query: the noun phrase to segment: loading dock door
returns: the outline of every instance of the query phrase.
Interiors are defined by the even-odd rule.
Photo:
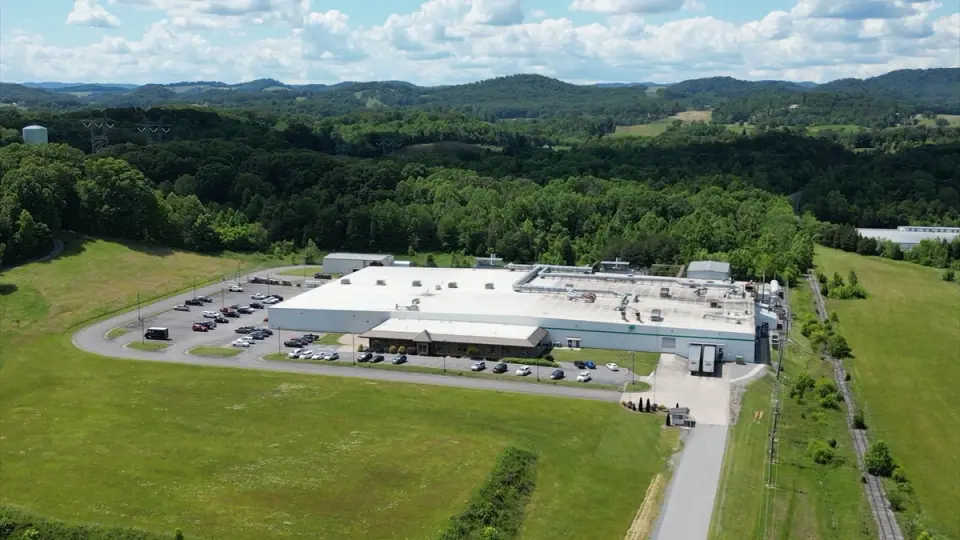
[[[703,347],[703,367],[702,371],[705,373],[714,373],[715,369],[716,351],[716,347],[712,345],[707,345]]]
[[[688,357],[689,369],[691,373],[697,372],[701,370],[700,365],[701,360],[702,346],[695,344],[691,344],[689,350]]]

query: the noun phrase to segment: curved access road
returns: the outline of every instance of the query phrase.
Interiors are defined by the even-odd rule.
[[[255,355],[243,354],[228,358],[201,357],[187,354],[185,350],[166,350],[161,353],[141,351],[123,347],[105,336],[112,329],[135,324],[138,320],[138,313],[135,307],[129,311],[81,329],[72,338],[73,344],[82,350],[103,356],[133,360],[261,370],[268,371],[358,378],[406,383],[456,387],[616,402],[621,396],[617,391],[594,388],[546,385],[502,380],[439,375],[396,370],[375,369],[262,360]],[[182,303],[182,294],[140,308],[144,317],[170,310],[176,305]],[[212,296],[220,292],[224,284],[217,284],[197,288],[196,294]],[[249,274],[243,281],[247,281],[254,276],[265,276],[279,272],[300,268],[294,266],[266,270]]]

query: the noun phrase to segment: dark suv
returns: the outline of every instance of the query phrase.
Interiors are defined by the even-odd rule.
[[[193,298],[185,300],[184,304],[190,306],[204,306],[204,302],[200,300],[195,298]]]
[[[508,365],[505,363],[498,363],[492,370],[493,373],[505,373],[508,369]]]

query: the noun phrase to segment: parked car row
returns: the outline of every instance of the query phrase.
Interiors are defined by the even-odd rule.
[[[588,369],[596,369],[596,364],[592,361],[574,361],[573,363],[576,368],[581,370]]]
[[[338,352],[334,351],[333,352],[327,351],[316,351],[305,348],[300,348],[288,353],[288,358],[292,359],[315,360],[319,360],[334,361],[340,358]]]

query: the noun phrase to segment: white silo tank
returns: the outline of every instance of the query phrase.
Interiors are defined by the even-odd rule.
[[[22,137],[25,144],[48,144],[48,131],[45,127],[37,125],[30,125],[22,129]]]

